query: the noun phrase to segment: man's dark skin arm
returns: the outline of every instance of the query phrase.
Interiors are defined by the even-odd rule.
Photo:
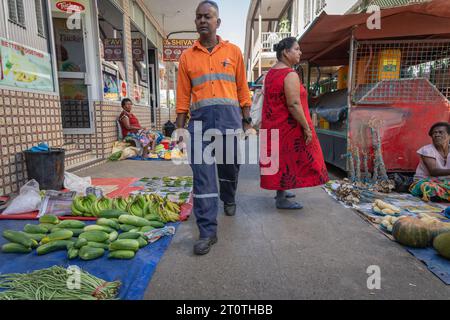
[[[244,118],[249,118],[250,116],[250,107],[246,106],[242,108],[243,119]],[[248,130],[253,128],[252,125],[253,124],[244,123],[243,126],[244,132],[246,132]]]
[[[184,128],[186,123],[187,113],[179,113],[177,114],[176,125],[177,129],[182,129]]]

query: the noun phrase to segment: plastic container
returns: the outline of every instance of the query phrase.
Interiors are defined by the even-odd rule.
[[[162,143],[161,144],[163,145],[166,150],[169,150],[170,145],[170,141],[164,140],[160,142]]]
[[[35,179],[39,184],[41,190],[59,190],[63,189],[64,181],[65,163],[65,149],[52,148],[48,151],[38,152],[24,151],[26,166],[27,168],[28,180]]]

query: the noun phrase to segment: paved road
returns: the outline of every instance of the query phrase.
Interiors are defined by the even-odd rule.
[[[208,255],[200,257],[193,255],[192,246],[198,235],[194,217],[181,225],[170,246],[159,264],[145,295],[146,299],[349,299],[450,299],[450,286],[445,285],[402,247],[388,239],[352,211],[338,204],[319,188],[296,190],[297,199],[303,202],[304,210],[297,212],[282,212],[274,208],[273,193],[259,189],[258,167],[254,166],[244,166],[241,171],[239,187],[238,212],[235,217],[227,217],[219,213],[219,241]],[[93,177],[134,177],[177,175],[191,175],[191,170],[186,166],[175,166],[167,162],[124,161],[105,165],[82,172],[81,175],[89,175]],[[381,290],[368,290],[366,268],[375,264],[381,268]]]

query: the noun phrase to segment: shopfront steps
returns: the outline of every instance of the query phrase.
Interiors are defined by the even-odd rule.
[[[106,163],[107,159],[101,159],[92,154],[89,154],[89,155],[86,159],[82,161],[76,162],[70,165],[66,165],[65,170],[65,171],[73,173],[93,167],[101,164]]]
[[[74,149],[70,150],[66,150],[65,155],[65,166],[69,167],[79,163],[84,162],[90,159],[92,155],[92,154],[91,150],[81,150]]]

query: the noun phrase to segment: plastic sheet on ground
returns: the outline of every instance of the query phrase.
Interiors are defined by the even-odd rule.
[[[351,206],[339,201],[333,191],[328,187],[322,188],[334,199],[340,203],[346,208],[353,209],[363,218],[385,235],[390,240],[395,241],[392,235],[381,228],[379,224],[384,217],[373,213],[372,204],[376,199],[380,199],[393,205],[399,207],[401,211],[400,215],[404,215],[415,216],[419,213],[423,213],[432,214],[445,222],[450,221],[442,212],[448,205],[437,203],[427,203],[418,198],[408,194],[396,193],[384,194],[376,192],[366,191],[362,191],[361,200],[360,204],[355,204]],[[426,265],[428,269],[446,284],[450,286],[450,261],[440,257],[436,251],[431,247],[420,249],[410,248],[405,246],[406,250]]]
[[[168,248],[173,236],[165,236],[157,241],[139,250],[134,258],[130,260],[107,259],[107,250],[103,257],[92,261],[84,261],[78,258],[73,260],[68,260],[66,256],[67,252],[66,250],[54,252],[42,256],[38,256],[35,249],[31,254],[5,254],[0,252],[0,274],[15,273],[25,273],[57,265],[66,267],[75,265],[97,277],[107,281],[121,280],[122,284],[119,291],[119,298],[129,300],[138,300],[143,299],[145,292],[159,262],[165,252]],[[25,224],[31,221],[0,221],[0,233],[7,229],[16,230],[22,230]],[[7,242],[4,238],[0,237],[0,246]],[[178,227],[180,223],[171,223],[172,226]]]
[[[411,248],[407,248],[407,251],[411,253],[415,257],[424,263],[430,271],[434,274],[446,284],[450,286],[450,262],[437,254],[437,253],[433,248],[417,249]]]

